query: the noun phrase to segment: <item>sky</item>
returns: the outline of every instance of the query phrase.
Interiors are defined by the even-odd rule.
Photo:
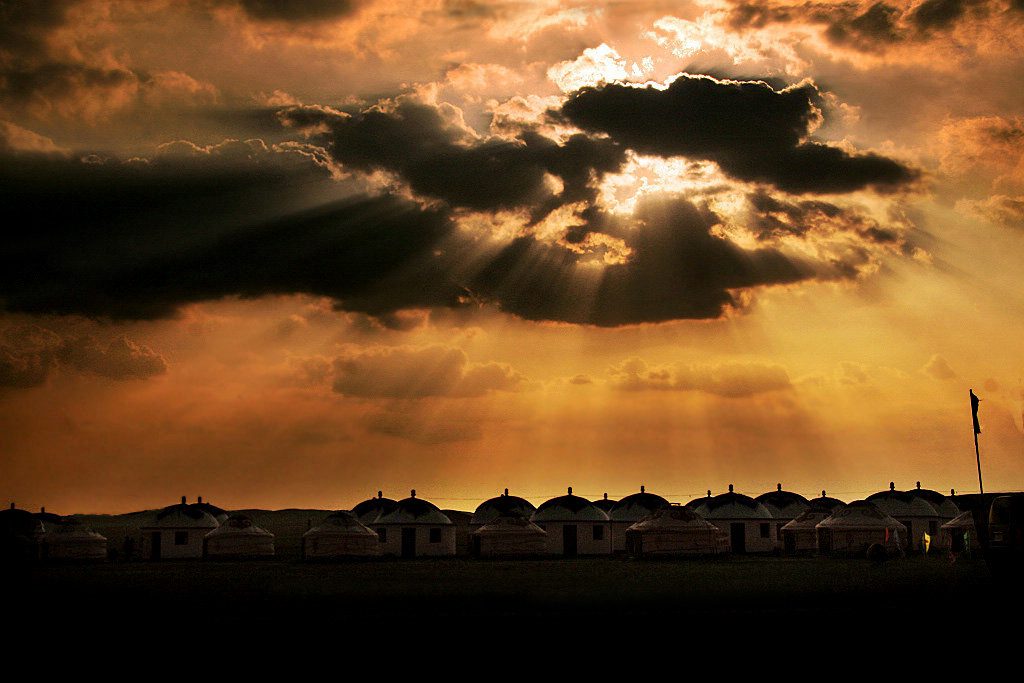
[[[0,492],[19,507],[71,514],[153,509],[199,495],[225,509],[349,508],[380,491],[395,500],[416,492],[442,508],[468,510],[505,489],[537,503],[566,492],[617,499],[643,487],[676,503],[729,488],[754,496],[777,488],[851,501],[894,486],[971,493],[980,490],[968,390],[981,397],[979,442],[985,491],[1024,489],[1024,292],[1024,2],[1017,0],[844,1],[726,0],[592,2],[565,0],[5,0],[0,1],[0,202],[7,226],[0,256]]]

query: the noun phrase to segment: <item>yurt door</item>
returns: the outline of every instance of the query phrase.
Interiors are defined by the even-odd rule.
[[[745,553],[745,524],[741,522],[737,523],[730,523],[730,532],[732,552],[737,553]]]
[[[160,559],[161,555],[161,532],[153,532],[151,536],[151,546],[150,559]]]
[[[411,558],[416,556],[416,528],[402,528],[402,546],[401,555],[405,558]]]
[[[577,537],[577,525],[563,525],[563,555],[572,557],[576,556],[578,552]]]

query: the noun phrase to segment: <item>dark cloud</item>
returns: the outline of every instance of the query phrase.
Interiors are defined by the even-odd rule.
[[[594,199],[593,183],[606,173],[617,171],[625,161],[624,150],[609,140],[576,135],[561,144],[528,130],[515,139],[495,138],[480,139],[462,123],[457,111],[450,107],[402,101],[391,111],[374,108],[353,115],[312,107],[295,108],[282,113],[284,121],[299,128],[325,129],[322,139],[335,159],[346,167],[366,172],[384,170],[399,175],[418,195],[440,199],[455,207],[487,211],[530,208],[537,220],[561,205]],[[547,176],[557,177],[562,187],[553,187]]]
[[[11,326],[0,332],[0,387],[25,388],[42,385],[52,373],[60,368],[74,370],[118,380],[143,379],[163,374],[167,371],[167,364],[163,357],[148,347],[140,345],[123,336],[117,338],[104,345],[91,336],[85,335],[64,339],[53,331],[33,325]]]
[[[917,27],[923,31],[949,28],[964,16],[970,8],[986,4],[987,0],[926,0],[909,12],[909,18]]]
[[[45,44],[45,38],[52,30],[61,26],[66,22],[66,10],[81,0],[0,0],[0,52],[19,55],[34,53],[41,50]]]
[[[762,240],[787,235],[805,236],[813,232],[822,234],[841,233],[857,234],[863,241],[879,244],[901,244],[903,239],[897,230],[880,226],[877,221],[854,208],[844,207],[828,202],[816,200],[790,201],[773,196],[763,191],[749,193],[746,198],[750,209],[744,225]]]
[[[811,127],[820,120],[821,97],[815,85],[807,83],[777,91],[761,81],[720,81],[709,77],[680,75],[666,88],[612,84],[585,88],[572,93],[556,115],[591,133],[602,133],[642,154],[685,157],[716,162],[725,173],[740,180],[770,184],[790,193],[845,193],[869,188],[886,193],[906,185],[917,177],[917,172],[891,159],[872,153],[852,154],[833,146],[807,140]]]
[[[897,23],[902,11],[883,2],[876,2],[861,14],[836,13],[822,12],[819,18],[828,25],[825,34],[834,44],[848,44],[859,49],[869,49],[875,45],[896,43],[903,39],[903,32]]]
[[[10,311],[120,319],[151,319],[172,316],[182,305],[230,296],[253,297],[301,293],[331,298],[340,309],[372,315],[384,325],[400,328],[407,320],[398,312],[409,309],[455,308],[484,302],[522,318],[610,326],[688,318],[713,318],[744,304],[743,290],[805,280],[855,276],[864,257],[827,263],[807,262],[770,247],[745,249],[715,231],[722,219],[704,206],[683,198],[648,197],[631,216],[612,216],[593,206],[579,213],[579,223],[568,230],[576,241],[547,241],[529,233],[499,247],[459,228],[445,209],[431,209],[391,196],[345,196],[321,165],[323,155],[287,147],[269,149],[258,141],[230,141],[204,149],[183,141],[165,146],[160,156],[131,162],[52,155],[6,154],[0,160],[0,201],[11,216],[28,217],[9,237],[0,256],[0,302]],[[827,213],[827,204],[786,207],[787,211]],[[608,262],[609,249],[622,258]]]

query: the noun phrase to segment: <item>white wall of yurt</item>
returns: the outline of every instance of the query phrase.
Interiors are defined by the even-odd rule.
[[[816,525],[818,544],[818,552],[825,555],[864,554],[872,544],[882,545],[890,555],[902,553],[907,547],[907,530],[904,525],[871,502],[866,500],[853,502],[835,511],[827,518]]]
[[[303,534],[302,544],[303,558],[308,559],[324,559],[350,557],[372,557],[381,555],[381,546],[379,534],[359,521],[353,513],[348,511],[336,511],[329,515],[317,526],[310,529]]]
[[[248,516],[238,514],[230,516],[217,528],[205,535],[205,557],[210,558],[249,558],[270,557],[275,555],[274,535],[254,524]]]
[[[923,538],[925,533],[937,532],[939,527],[944,521],[933,505],[923,498],[910,492],[899,491],[895,489],[894,482],[890,482],[890,489],[867,496],[866,500],[875,504],[879,509],[893,517],[905,527],[908,541],[907,550],[913,552],[921,551],[923,547]]]
[[[671,505],[662,507],[644,519],[633,524],[626,531],[630,553],[637,557],[652,556],[687,556],[716,555],[730,552],[731,548],[728,535],[713,524],[703,519],[695,512],[683,506]]]
[[[435,505],[417,497],[414,489],[408,498],[398,501],[395,508],[389,512],[380,516],[370,526],[380,537],[382,554],[403,557],[430,557],[453,556],[456,552],[456,528],[452,521]]]
[[[645,491],[645,486],[641,485],[639,493],[627,495],[609,507],[606,512],[610,520],[610,524],[612,540],[612,552],[626,552],[626,532],[629,527],[647,517],[660,508],[669,504],[665,498]]]
[[[471,533],[471,545],[473,554],[480,557],[517,557],[543,555],[548,551],[548,533],[522,515],[514,513],[502,515],[483,525]]]
[[[731,483],[728,492],[715,496],[709,495],[705,498],[692,501],[688,507],[729,535],[732,553],[761,553],[774,551],[777,546],[777,524],[770,511],[751,497],[735,492]]]
[[[180,504],[169,506],[158,512],[154,518],[140,528],[142,557],[148,559],[169,559],[202,558],[205,535],[220,525],[213,516],[201,509],[187,504],[184,495]]]

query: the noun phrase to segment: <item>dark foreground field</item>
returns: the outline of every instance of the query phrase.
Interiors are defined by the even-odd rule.
[[[161,623],[198,620],[227,626],[296,620],[326,614],[360,625],[412,617],[457,625],[485,617],[527,622],[561,615],[681,620],[707,623],[764,618],[771,623],[834,622],[852,619],[891,620],[913,613],[918,620],[932,618],[968,625],[1014,606],[1010,592],[993,583],[983,561],[919,556],[874,563],[861,559],[738,557],[716,560],[641,561],[624,558],[488,561],[459,558],[432,560],[381,560],[313,564],[293,560],[231,561],[108,562],[81,566],[53,564],[20,569],[12,602],[21,619],[40,624],[80,619],[101,621],[112,626],[142,621]]]

